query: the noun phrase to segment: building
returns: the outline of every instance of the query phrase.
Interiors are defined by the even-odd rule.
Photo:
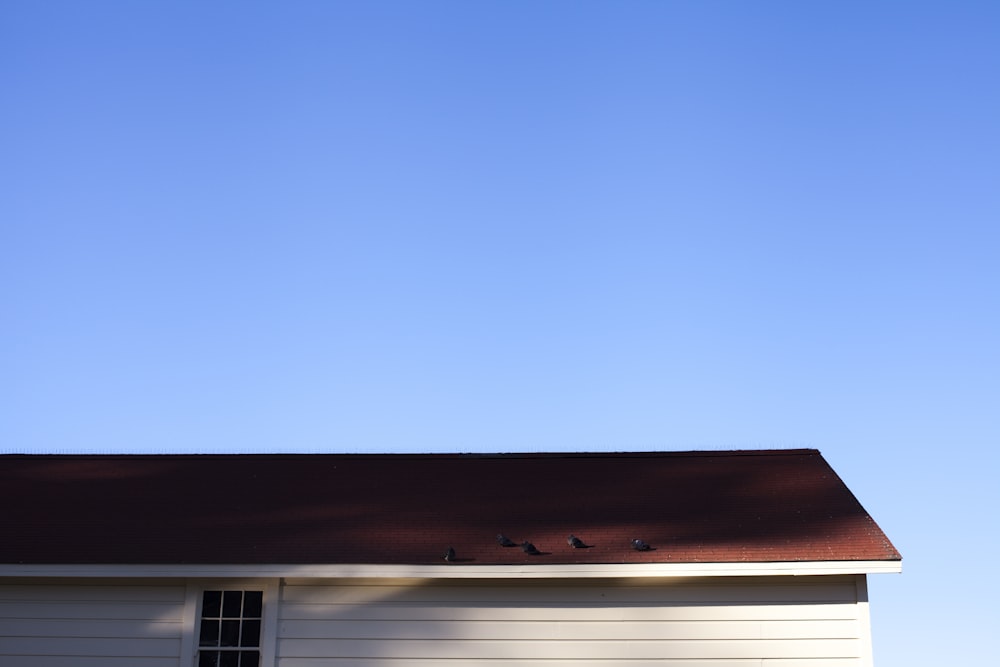
[[[866,575],[901,571],[901,555],[816,450],[771,451],[464,455],[0,455],[0,667],[189,667],[193,665],[262,665],[268,667],[427,667],[445,665],[491,667],[562,667],[586,661],[589,667],[858,667],[872,665]],[[576,548],[567,541],[572,533],[584,543]],[[516,544],[502,547],[497,534]]]

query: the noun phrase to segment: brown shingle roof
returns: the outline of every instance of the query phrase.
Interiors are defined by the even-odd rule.
[[[462,455],[0,455],[1,562],[40,564],[311,564],[318,563],[439,564],[448,545],[455,548],[459,564],[832,561],[901,559],[899,553],[816,450],[775,451]],[[544,554],[530,557],[519,548],[500,548],[494,537],[501,532],[515,540],[531,540]],[[642,538],[656,549],[639,553],[628,546],[631,539]],[[592,547],[572,550],[565,542],[571,532]]]

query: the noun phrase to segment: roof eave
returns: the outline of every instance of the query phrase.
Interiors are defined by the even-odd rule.
[[[902,568],[901,560],[841,561],[743,562],[608,564],[516,565],[456,565],[282,564],[251,565],[243,564],[174,564],[152,565],[90,564],[84,565],[62,564],[0,564],[0,577],[155,578],[299,578],[480,579],[536,578],[541,579],[640,578],[763,576],[801,576],[900,573]]]

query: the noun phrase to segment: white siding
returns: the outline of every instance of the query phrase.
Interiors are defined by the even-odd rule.
[[[185,596],[185,584],[158,585],[61,581],[57,582],[0,585],[0,667],[179,667]]]
[[[269,655],[276,651],[275,667],[568,667],[581,664],[602,667],[870,667],[870,643],[864,575],[546,580],[295,579],[266,584],[263,667],[272,667]],[[190,667],[194,650],[195,603],[206,580],[9,580],[0,586],[0,667]]]
[[[861,667],[868,664],[865,621],[854,576],[836,577],[725,578],[594,581],[464,581],[288,580],[282,590],[278,624],[277,667],[427,667],[451,664],[467,667],[565,667],[582,662],[594,667],[641,667],[652,664],[680,667]]]

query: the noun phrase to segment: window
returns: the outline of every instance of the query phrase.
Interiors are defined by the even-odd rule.
[[[248,590],[206,590],[203,594],[199,627],[198,652],[198,667],[259,667],[263,592]]]

